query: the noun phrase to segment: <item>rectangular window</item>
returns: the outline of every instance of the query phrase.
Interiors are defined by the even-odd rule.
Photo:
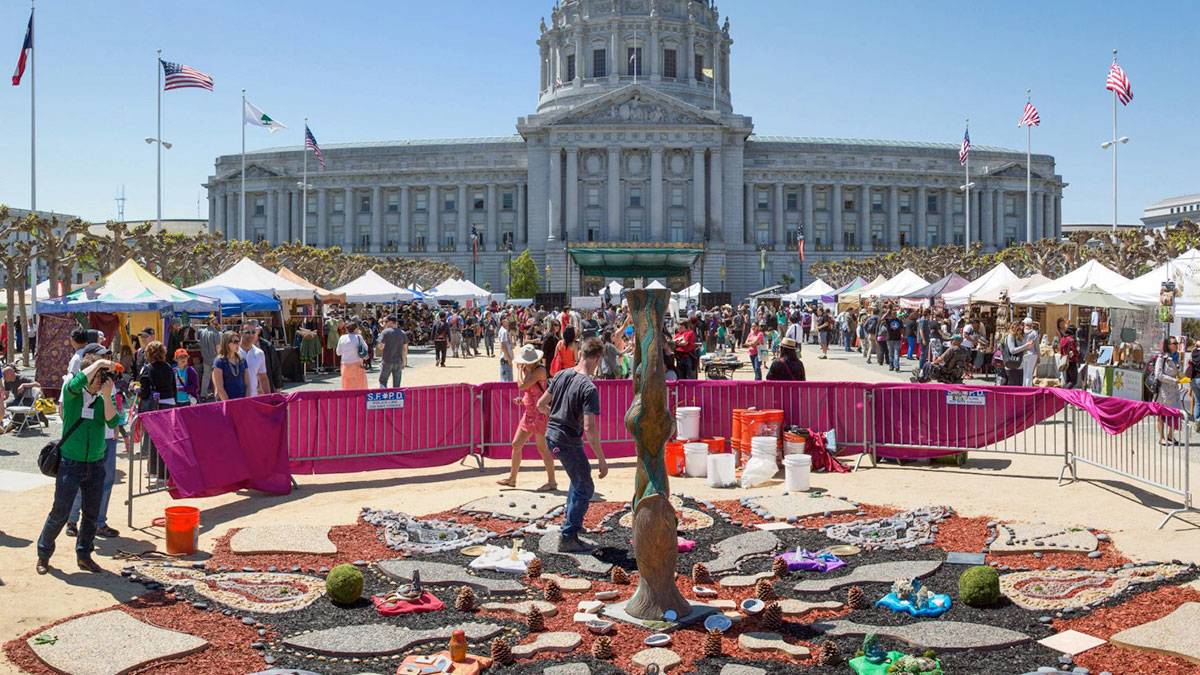
[[[454,250],[456,245],[455,236],[455,232],[452,230],[447,230],[443,236],[443,249],[449,251]]]
[[[399,211],[399,193],[387,193],[386,198],[386,210],[390,213],[395,213]]]
[[[684,207],[684,198],[683,189],[680,187],[673,187],[671,191],[671,206],[676,207]]]
[[[787,192],[785,197],[786,203],[786,209],[789,211],[795,211],[799,209],[799,193],[795,192]]]
[[[427,227],[423,224],[417,224],[414,230],[412,242],[412,249],[419,251],[424,251],[427,244]]]
[[[761,247],[770,245],[770,223],[761,222],[756,225],[755,232],[755,244]]]
[[[254,216],[265,216],[266,210],[265,202],[265,198],[259,197],[254,198]]]
[[[587,205],[590,207],[596,207],[600,206],[600,192],[598,187],[589,187],[587,191]]]
[[[342,194],[333,194],[333,200],[332,213],[337,214],[341,214],[345,212],[344,197]]]
[[[360,250],[369,250],[371,245],[371,236],[368,232],[360,235],[359,242]]]
[[[310,216],[317,216],[317,197],[309,195],[307,199],[307,211]]]
[[[851,196],[846,196],[843,200],[843,211],[845,212],[852,213],[856,210],[855,206],[856,202],[854,196],[850,195]]]
[[[695,80],[699,82],[704,82],[706,79],[703,72],[704,70],[705,59],[703,54],[695,54],[694,58],[695,76]]]
[[[928,240],[928,245],[931,247],[935,247],[939,245],[939,237],[938,228],[929,228],[927,232]]]
[[[593,51],[593,77],[599,78],[607,76],[607,53],[606,49],[597,49]]]
[[[627,73],[630,77],[636,74],[639,77],[643,75],[642,68],[642,47],[629,47],[627,54]]]
[[[421,212],[427,211],[428,209],[429,192],[419,192],[415,194],[415,210]]]
[[[872,213],[884,213],[883,194],[879,192],[871,194],[871,209]]]
[[[600,241],[600,224],[598,220],[589,220],[587,224],[587,241],[591,242]]]
[[[847,230],[842,233],[844,238],[843,243],[844,249],[853,251],[858,249],[856,232],[852,230]]]
[[[572,54],[567,56],[567,81],[573,81],[576,76],[576,59],[574,54]]]
[[[1017,201],[1016,196],[1006,195],[1005,198],[1005,215],[1010,216],[1015,216],[1017,213]]]
[[[664,58],[663,67],[663,77],[675,79],[677,76],[677,53],[675,49],[665,49],[663,54]]]
[[[828,206],[828,194],[822,190],[814,193],[814,208],[817,210],[827,210]]]
[[[953,234],[953,241],[954,245],[959,246],[964,246],[964,233],[960,230],[956,230]]]
[[[360,198],[359,211],[360,213],[367,214],[371,212],[371,196],[364,196]]]
[[[768,210],[770,207],[770,190],[756,190],[756,199],[757,209],[762,210]]]
[[[630,188],[629,193],[629,206],[634,208],[641,207],[642,203],[642,192],[640,188]]]
[[[669,230],[668,234],[670,242],[675,243],[684,242],[684,222],[680,219],[672,219],[669,225]]]
[[[453,192],[451,192],[443,197],[443,211],[448,212],[456,212],[456,197]]]
[[[501,199],[502,210],[510,211],[514,209],[515,197],[513,192],[502,192]]]
[[[631,219],[628,224],[629,238],[631,242],[638,242],[642,241],[642,221],[639,219]]]
[[[473,192],[473,209],[476,211],[481,211],[485,209],[485,197],[483,192]]]
[[[911,193],[903,192],[899,196],[899,211],[903,214],[908,214],[912,213],[912,197]]]
[[[926,195],[926,208],[927,214],[937,215],[939,212],[939,201],[937,195]]]
[[[514,245],[514,234],[510,231],[503,231],[501,234],[501,250],[508,251],[512,250]]]
[[[963,195],[956,195],[954,198],[954,204],[953,208],[955,213],[964,213]]]

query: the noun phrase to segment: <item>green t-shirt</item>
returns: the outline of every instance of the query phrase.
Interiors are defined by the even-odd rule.
[[[62,457],[79,462],[97,462],[104,459],[106,450],[105,433],[106,428],[115,428],[118,424],[118,419],[115,415],[111,420],[104,420],[104,404],[101,395],[93,396],[86,392],[87,376],[83,371],[75,374],[65,387],[63,394],[63,429],[64,435],[80,419],[87,399],[93,412],[91,419],[84,419],[80,425],[61,446]]]

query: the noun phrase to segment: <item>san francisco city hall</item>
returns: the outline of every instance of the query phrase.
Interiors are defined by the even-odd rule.
[[[303,240],[313,244],[372,254],[438,258],[455,264],[478,283],[502,292],[507,283],[506,261],[527,248],[550,278],[549,290],[591,294],[608,279],[663,278],[675,289],[702,279],[707,289],[730,291],[735,299],[789,274],[798,278],[797,241],[803,235],[808,261],[866,255],[902,247],[964,242],[965,212],[957,144],[755,135],[752,117],[734,113],[729,76],[731,30],[714,5],[702,0],[562,0],[538,29],[540,88],[536,112],[516,120],[517,135],[511,137],[331,144],[323,147],[328,167],[320,172],[310,156],[306,219],[301,214],[302,147],[254,151],[247,155],[247,238],[274,243]],[[972,152],[971,239],[990,250],[1025,238],[1025,153],[975,145]],[[208,184],[211,231],[237,238],[241,155],[220,156]],[[1060,235],[1063,182],[1050,155],[1032,156],[1034,238]],[[760,251],[765,251],[766,272],[760,271]]]

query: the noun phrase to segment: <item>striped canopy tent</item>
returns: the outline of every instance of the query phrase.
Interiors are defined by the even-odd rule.
[[[876,288],[886,283],[887,279],[880,274],[873,280],[851,291],[841,293],[838,302],[856,302],[863,297],[871,297],[871,292]]]
[[[319,300],[325,304],[346,304],[346,295],[327,290],[312,283],[295,273],[285,266],[279,269],[278,274],[281,278],[311,289]]]
[[[905,299],[922,300],[928,300],[965,287],[969,282],[963,277],[955,273],[951,273],[924,287],[903,296]]]
[[[832,303],[836,302],[841,294],[846,293],[854,292],[868,284],[866,279],[857,275],[854,279],[840,287],[820,296],[821,303]]]
[[[71,292],[64,296],[37,302],[38,313],[53,314],[84,312],[139,312],[169,309],[175,312],[197,313],[215,311],[219,306],[218,300],[172,286],[151,274],[131,259],[102,279]]]

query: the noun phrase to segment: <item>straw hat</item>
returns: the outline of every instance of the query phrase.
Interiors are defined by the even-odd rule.
[[[787,348],[795,350],[797,347],[797,342],[792,338],[786,337],[781,340],[780,345],[781,348]]]
[[[541,362],[544,356],[542,351],[538,350],[535,346],[526,344],[515,356],[514,359],[515,363],[522,365],[532,365]]]

